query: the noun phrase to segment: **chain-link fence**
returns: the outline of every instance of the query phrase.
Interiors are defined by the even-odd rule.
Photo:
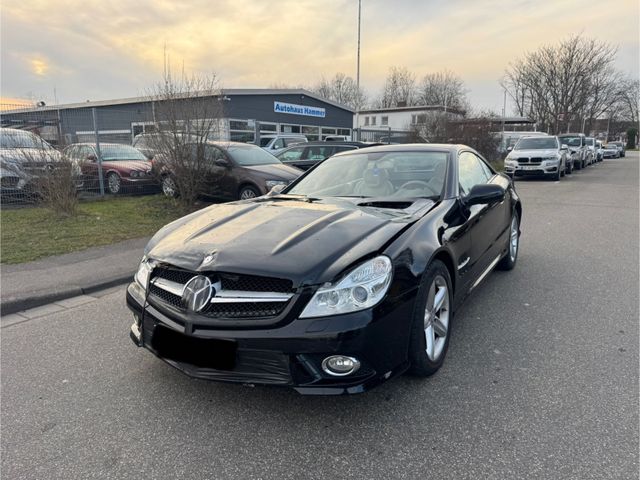
[[[47,202],[68,194],[78,198],[102,195],[144,194],[159,192],[159,183],[153,170],[153,160],[133,146],[136,135],[152,130],[154,125],[153,113],[146,103],[111,107],[107,110],[94,107],[86,107],[81,104],[60,109],[53,107],[26,107],[17,105],[0,105],[0,191],[3,204]]]

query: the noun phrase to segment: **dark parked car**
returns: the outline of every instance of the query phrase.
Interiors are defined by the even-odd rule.
[[[204,188],[201,194],[207,196],[226,199],[247,199],[264,195],[277,185],[287,185],[301,174],[300,170],[290,166],[284,165],[274,156],[256,145],[236,142],[220,142],[209,141],[205,142],[185,143],[180,147],[193,158],[204,158],[205,165],[200,164],[200,169],[205,177],[202,183]],[[179,182],[175,178],[178,162],[181,167],[188,168],[189,162],[181,163],[166,157],[157,157],[162,181],[162,188],[166,196],[174,196],[179,195]],[[203,149],[200,155],[198,149]]]
[[[48,169],[55,168],[56,164],[61,161],[61,154],[39,136],[27,131],[8,128],[0,128],[0,195],[4,198],[17,198],[26,199],[33,195],[37,195],[39,189],[38,180]]]
[[[572,159],[568,154],[568,146],[561,145],[557,136],[532,136],[520,138],[505,159],[504,168],[506,174],[512,177],[517,176],[543,176],[557,181],[567,173],[572,173],[573,165]]]
[[[148,243],[133,282],[128,286],[126,300],[134,316],[130,335],[133,341],[184,373],[198,378],[231,382],[288,386],[306,394],[358,393],[407,370],[424,377],[436,373],[445,359],[456,309],[494,268],[512,269],[517,262],[522,204],[509,177],[495,172],[477,152],[463,145],[429,145],[382,146],[334,155],[278,193],[279,188],[260,198],[208,207],[164,226]]]
[[[100,143],[100,151],[104,188],[108,193],[117,194],[124,190],[130,192],[157,187],[158,183],[152,172],[152,164],[142,152],[130,146],[112,143]],[[63,152],[66,157],[79,165],[81,170],[85,189],[99,189],[99,174],[100,164],[95,144],[91,143],[79,143],[68,146]]]
[[[372,144],[361,142],[318,141],[290,147],[276,154],[276,157],[283,163],[303,170],[307,170],[318,163],[335,154],[341,152],[363,148],[381,144]]]

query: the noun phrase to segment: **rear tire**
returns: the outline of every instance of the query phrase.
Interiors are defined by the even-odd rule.
[[[453,291],[449,271],[441,260],[434,260],[427,268],[422,278],[414,310],[409,348],[410,372],[416,376],[427,377],[433,375],[443,364],[448,348],[453,317]]]

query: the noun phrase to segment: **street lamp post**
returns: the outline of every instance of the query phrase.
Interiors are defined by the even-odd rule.
[[[357,129],[358,133],[358,137],[357,141],[361,139],[359,123],[360,93],[360,59],[361,25],[361,0],[358,0],[358,20],[357,43],[357,69],[356,74],[357,100],[355,116],[355,125]]]

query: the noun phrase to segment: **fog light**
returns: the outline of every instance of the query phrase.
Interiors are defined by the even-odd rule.
[[[322,363],[322,368],[325,373],[334,376],[345,376],[356,372],[360,367],[360,363],[356,358],[340,355],[336,355],[325,358]]]

